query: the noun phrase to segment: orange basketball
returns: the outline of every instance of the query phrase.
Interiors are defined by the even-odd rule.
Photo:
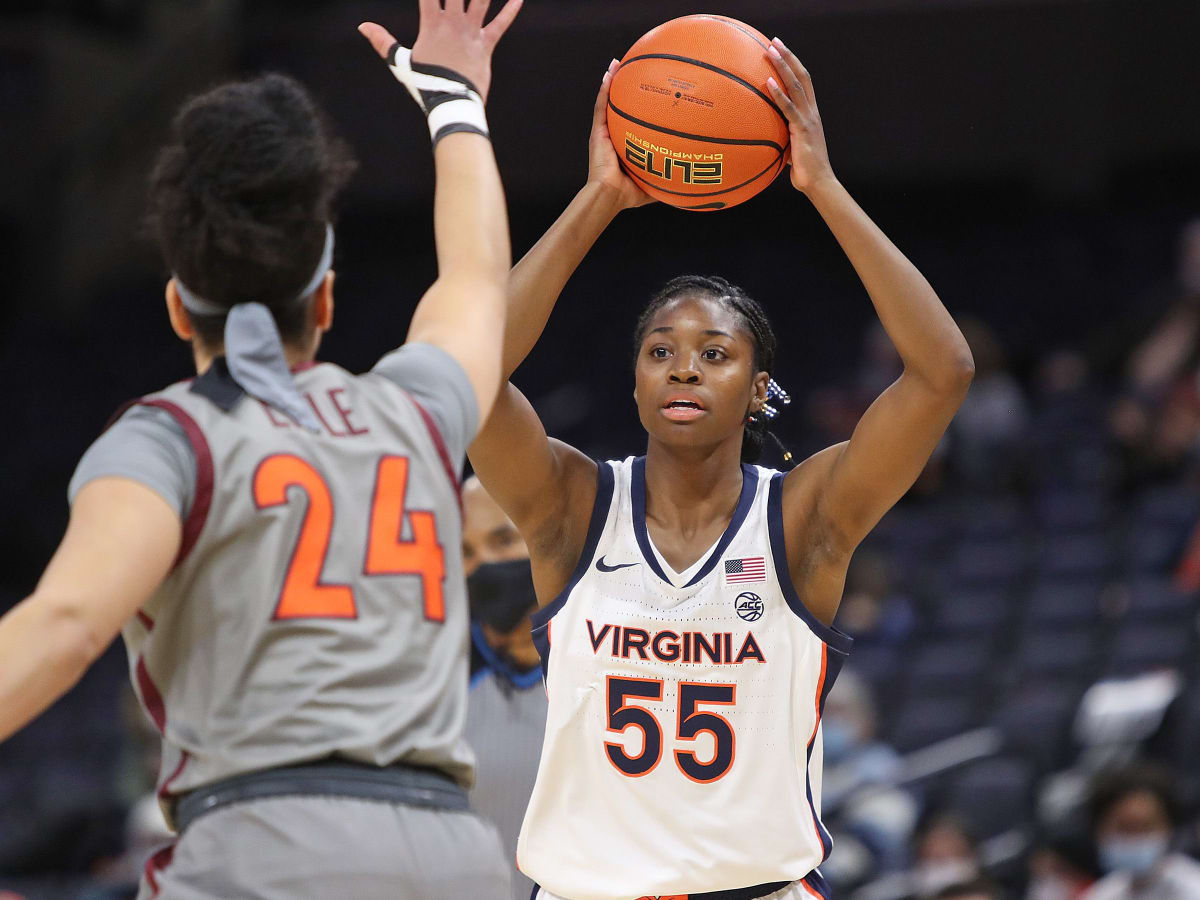
[[[788,130],[785,116],[770,96],[766,79],[776,73],[766,53],[770,41],[754,28],[729,17],[703,14],[673,19],[649,31],[628,50],[612,80],[607,118],[612,142],[626,170],[650,196],[685,210],[719,210],[741,203],[764,189],[778,175],[787,160]]]

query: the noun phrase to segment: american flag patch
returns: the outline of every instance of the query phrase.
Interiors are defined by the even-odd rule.
[[[766,580],[765,563],[765,557],[752,557],[748,558],[730,559],[724,561],[725,584],[756,582],[762,582]]]

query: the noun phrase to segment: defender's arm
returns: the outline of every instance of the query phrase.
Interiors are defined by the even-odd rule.
[[[178,514],[159,494],[136,481],[106,476],[87,483],[76,496],[66,534],[33,593],[0,619],[0,740],[6,739],[46,709],[77,682],[84,672],[112,641],[126,621],[146,602],[170,571],[180,546],[182,527]]]

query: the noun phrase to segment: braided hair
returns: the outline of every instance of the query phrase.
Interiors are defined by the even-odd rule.
[[[160,151],[150,178],[147,226],[170,270],[202,298],[229,308],[241,301],[259,301],[271,309],[284,342],[297,343],[305,336],[310,304],[289,302],[309,279],[322,252],[333,205],[356,165],[348,147],[334,136],[321,111],[299,82],[281,74],[268,74],[251,80],[224,84],[185,102],[173,121],[169,141]],[[222,344],[225,315],[190,316],[199,341],[210,348]]]
[[[635,365],[643,341],[655,314],[670,302],[682,296],[700,294],[717,301],[739,316],[743,326],[751,336],[754,344],[753,364],[756,372],[764,371],[771,375],[774,369],[777,341],[769,320],[762,306],[741,288],[718,276],[683,275],[672,279],[650,300],[638,318],[634,334],[634,353]],[[768,417],[762,410],[747,417],[741,452],[742,462],[756,462],[761,456],[764,442],[768,433]]]

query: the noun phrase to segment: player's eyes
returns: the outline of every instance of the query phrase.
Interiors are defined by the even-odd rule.
[[[727,355],[723,349],[716,347],[705,348],[702,355],[705,360],[719,360],[727,358]]]
[[[668,349],[662,346],[658,346],[651,348],[650,353],[651,357],[662,359],[667,358],[670,354]]]

